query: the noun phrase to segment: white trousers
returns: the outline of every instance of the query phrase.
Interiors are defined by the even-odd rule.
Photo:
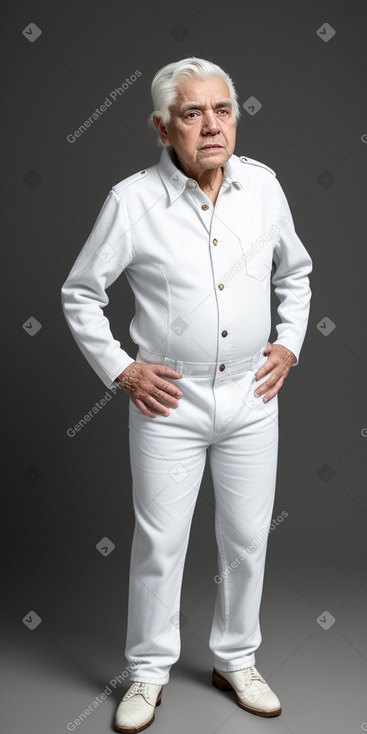
[[[168,683],[170,667],[178,660],[181,648],[179,618],[182,578],[192,518],[208,451],[215,496],[215,528],[218,551],[217,595],[209,643],[215,668],[226,671],[234,671],[255,664],[255,653],[261,641],[259,618],[267,544],[275,493],[278,448],[278,395],[266,403],[253,392],[269,375],[255,381],[254,374],[267,359],[262,350],[248,360],[227,363],[223,372],[216,363],[202,368],[200,376],[185,373],[186,363],[177,363],[176,369],[184,376],[179,380],[170,380],[184,392],[177,408],[171,408],[169,416],[152,418],[145,415],[129,400],[129,437],[131,469],[133,482],[133,503],[136,522],[131,553],[127,633],[125,655],[131,666],[130,680],[162,684]],[[154,361],[153,356],[138,350],[137,361]]]

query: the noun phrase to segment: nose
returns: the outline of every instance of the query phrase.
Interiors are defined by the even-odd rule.
[[[216,134],[220,131],[220,127],[218,121],[212,111],[209,111],[204,114],[203,119],[203,123],[202,128],[204,134]]]

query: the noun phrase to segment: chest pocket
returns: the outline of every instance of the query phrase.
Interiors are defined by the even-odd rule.
[[[272,270],[273,260],[273,244],[271,240],[262,246],[258,245],[253,246],[253,249],[248,250],[244,253],[246,262],[246,272],[248,276],[256,280],[261,281],[270,276]]]

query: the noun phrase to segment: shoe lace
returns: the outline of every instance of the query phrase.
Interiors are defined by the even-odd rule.
[[[251,667],[244,669],[243,674],[244,672],[245,682],[249,684],[256,680],[266,683],[264,679],[254,666],[251,666]]]
[[[136,695],[134,694],[139,694],[146,695],[148,692],[148,685],[149,684],[138,681],[140,682],[134,682],[132,687],[131,690],[131,694]]]

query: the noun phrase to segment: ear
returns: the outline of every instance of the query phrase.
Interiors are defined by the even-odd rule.
[[[164,145],[168,146],[170,143],[168,133],[166,128],[163,123],[161,118],[157,116],[153,116],[153,120],[156,127],[159,133],[161,139]]]

